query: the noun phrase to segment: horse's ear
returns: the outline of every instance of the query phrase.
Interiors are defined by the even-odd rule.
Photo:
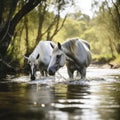
[[[38,54],[36,58],[37,59],[38,59],[40,55]]]
[[[61,51],[61,45],[58,41],[58,47]]]
[[[54,49],[55,46],[51,43],[50,44],[53,49]]]
[[[28,60],[28,57],[24,56],[24,58]]]

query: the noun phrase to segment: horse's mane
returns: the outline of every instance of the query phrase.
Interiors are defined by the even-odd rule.
[[[62,45],[62,46],[71,52],[74,53],[75,50],[77,46],[76,44],[78,40],[79,42],[79,39],[77,38],[73,38],[71,39],[67,39]]]
[[[71,51],[71,52],[75,51],[77,46],[77,42],[82,42],[80,43],[86,45],[86,48],[87,46],[90,51],[90,46],[88,42],[82,39],[77,38],[73,38],[71,39],[67,39],[62,45],[63,47]]]
[[[87,41],[77,38],[71,38],[73,39],[68,39],[62,44],[63,50],[67,56],[78,64],[80,63],[84,63],[82,62],[85,61],[87,54],[84,50],[86,49],[87,51],[91,50],[89,49],[90,47],[88,42],[87,44]]]
[[[63,50],[69,59],[73,61],[76,61],[76,53],[78,48],[77,47],[77,42],[79,42],[79,39],[77,38],[71,38],[73,39],[68,39],[62,44]]]

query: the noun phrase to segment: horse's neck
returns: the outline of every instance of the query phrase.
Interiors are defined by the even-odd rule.
[[[79,64],[79,62],[74,54],[71,50],[72,49],[67,49],[71,46],[67,47],[66,48],[66,43],[64,44],[63,42],[62,46],[62,50],[65,54],[66,55],[66,59],[67,61],[71,61],[71,62]]]
[[[72,61],[73,63],[74,59],[70,53],[72,53],[67,49],[66,48],[64,44],[62,46],[62,51],[65,53],[66,57],[67,62],[68,61]]]
[[[70,48],[70,44],[67,42],[66,42],[62,44],[62,50],[66,55],[70,57],[72,52]]]
[[[39,46],[37,44],[37,46],[33,51],[31,55],[32,56],[35,58],[38,56],[39,52]]]

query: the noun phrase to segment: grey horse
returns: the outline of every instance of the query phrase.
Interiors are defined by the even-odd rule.
[[[78,71],[80,73],[81,77],[81,79],[85,79],[86,77],[86,68],[90,65],[91,61],[91,57],[90,46],[88,42],[84,40],[77,38],[72,38],[74,39],[70,39],[66,41],[62,44],[59,43],[59,41],[56,47],[55,47],[51,45],[54,49],[53,50],[52,55],[49,66],[48,67],[48,73],[51,75],[55,75],[56,71],[60,68],[64,66],[66,64],[69,77],[70,78],[72,79],[73,77],[74,71]]]

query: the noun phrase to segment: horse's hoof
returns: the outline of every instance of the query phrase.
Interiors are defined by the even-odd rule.
[[[35,80],[35,77],[31,77],[31,80]]]

